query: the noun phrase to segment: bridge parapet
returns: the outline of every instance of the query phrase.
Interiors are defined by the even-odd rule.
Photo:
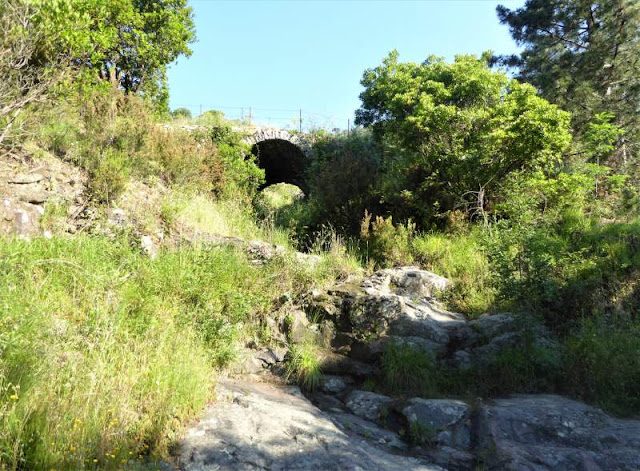
[[[295,145],[304,153],[306,157],[311,157],[311,143],[304,135],[297,133],[293,133],[283,129],[278,128],[260,127],[254,127],[253,132],[249,132],[251,128],[244,128],[244,131],[249,133],[244,140],[247,144],[254,145],[261,142],[271,140],[283,140]]]

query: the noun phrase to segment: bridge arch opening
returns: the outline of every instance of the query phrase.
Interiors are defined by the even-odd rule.
[[[307,190],[305,182],[305,174],[308,162],[307,158],[303,151],[296,145],[284,139],[267,139],[256,143],[252,146],[251,153],[256,157],[258,164],[265,172],[265,183],[262,188],[279,183],[288,183],[297,186],[306,194]]]

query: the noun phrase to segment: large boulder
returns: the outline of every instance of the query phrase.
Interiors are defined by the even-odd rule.
[[[437,293],[448,288],[451,284],[448,280],[432,273],[413,267],[401,267],[392,269],[380,270],[359,282],[352,280],[338,285],[324,293],[315,292],[309,295],[305,304],[305,308],[310,316],[327,319],[333,322],[336,327],[335,339],[339,340],[341,349],[352,347],[366,361],[371,357],[379,356],[380,351],[389,339],[402,339],[412,337],[411,343],[435,356],[443,354],[455,333],[466,325],[466,320],[463,315],[445,311],[433,297]]]
[[[471,409],[468,404],[460,400],[448,399],[432,399],[413,398],[406,401],[400,411],[405,418],[409,427],[419,430],[431,436],[427,437],[433,446],[446,446],[466,450],[471,447],[470,428],[470,421]]]
[[[314,291],[307,296],[304,307],[309,317],[323,320],[324,330],[331,334],[322,336],[322,344],[362,362],[377,363],[390,343],[410,346],[446,366],[461,369],[487,366],[504,351],[525,346],[556,351],[560,348],[540,323],[529,317],[517,316],[507,313],[488,315],[469,321],[464,315],[448,311],[435,299],[436,295],[452,286],[448,280],[432,273],[413,267],[401,267],[377,271],[370,276],[360,280],[348,280],[324,292]],[[334,329],[327,328],[327,323],[333,323]]]
[[[497,400],[481,409],[479,444],[485,451],[491,469],[548,471],[555,470],[640,470],[640,421],[614,419],[598,409],[577,401],[554,395],[526,395]]]
[[[360,436],[350,436],[346,427],[341,428],[325,414],[320,411],[304,398],[297,388],[284,388],[263,383],[233,382],[226,381],[219,384],[219,401],[207,410],[200,422],[188,429],[181,443],[178,458],[180,469],[186,471],[243,470],[334,470],[401,471],[409,470],[422,471],[443,471],[440,467],[432,465],[425,460],[392,454],[388,450],[394,437],[366,422],[361,428],[366,435],[377,438],[380,443],[369,441]]]
[[[380,419],[384,412],[393,401],[393,399],[383,395],[368,391],[354,390],[347,395],[344,401],[347,409],[355,415],[370,421],[374,422]]]
[[[451,287],[451,282],[447,279],[436,274],[421,269],[417,267],[410,266],[408,267],[400,267],[380,270],[376,272],[362,283],[362,287],[367,294],[377,295],[382,294],[395,294],[411,298],[432,298],[437,294]]]

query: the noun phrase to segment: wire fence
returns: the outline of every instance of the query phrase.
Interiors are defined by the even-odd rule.
[[[176,104],[174,109],[183,108],[189,110],[192,116],[196,117],[208,111],[221,111],[227,119],[246,122],[257,125],[270,126],[286,129],[304,131],[320,128],[330,130],[348,130],[352,125],[352,118],[308,111],[303,109],[256,108],[249,106],[245,107],[231,106],[222,106],[199,104]]]

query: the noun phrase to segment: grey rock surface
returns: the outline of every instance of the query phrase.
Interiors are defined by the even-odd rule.
[[[380,419],[383,412],[387,406],[391,404],[393,400],[389,397],[369,391],[353,390],[347,396],[344,401],[347,408],[355,415],[374,422]]]
[[[343,392],[348,386],[348,377],[344,377],[332,375],[324,375],[321,379],[320,383],[320,387],[323,392],[330,394],[337,394]]]
[[[325,373],[333,375],[351,376],[359,378],[367,378],[375,376],[379,373],[379,368],[375,365],[358,361],[346,356],[334,353],[329,350],[318,349],[319,363],[321,370]]]
[[[324,292],[315,291],[306,297],[305,306],[308,315],[319,317],[325,322],[333,322],[336,331],[332,335],[332,349],[356,360],[370,364],[378,363],[389,343],[407,345],[426,354],[442,365],[462,369],[487,366],[503,351],[524,346],[546,349],[552,353],[559,349],[559,345],[536,319],[505,313],[488,315],[469,321],[464,315],[445,310],[434,297],[452,285],[448,280],[432,273],[413,267],[399,267],[391,269],[380,270],[363,279],[345,281]]]
[[[433,439],[436,444],[463,450],[467,450],[471,447],[470,424],[470,408],[468,404],[460,400],[448,399],[431,399],[413,398],[408,400],[402,409],[402,413],[409,424],[417,424],[427,431],[433,434]]]
[[[17,156],[5,156],[0,161],[0,236],[7,235],[26,239],[43,234],[39,221],[44,212],[43,203],[50,201],[62,204],[76,204],[81,201],[87,177],[85,173],[77,168],[45,152],[43,155],[33,159],[24,159]]]
[[[281,470],[327,470],[434,471],[443,469],[421,459],[391,454],[382,447],[378,447],[361,437],[349,435],[342,430],[325,414],[315,407],[294,387],[280,387],[268,384],[227,381],[219,385],[219,401],[208,409],[198,424],[189,429],[181,445],[178,460],[180,468],[184,471]]]
[[[543,471],[560,470],[608,471],[640,469],[640,421],[614,419],[598,409],[577,401],[554,395],[526,395],[497,400],[492,404],[483,408],[480,443],[489,450],[495,451],[490,461],[492,469]]]

